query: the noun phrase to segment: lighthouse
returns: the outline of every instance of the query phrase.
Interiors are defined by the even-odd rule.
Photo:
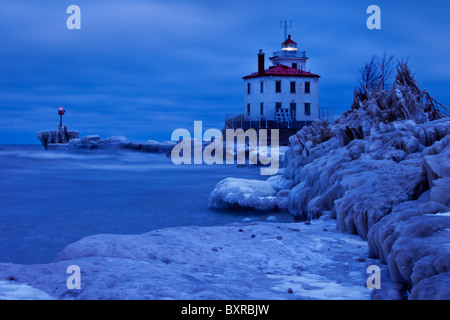
[[[306,63],[308,59],[305,51],[298,50],[297,44],[289,35],[285,41],[281,43],[281,50],[273,52],[273,56],[269,58],[272,64],[269,68],[265,68],[265,54],[261,49],[257,54],[257,61],[258,71],[243,77],[244,83],[244,110],[241,120],[242,129],[251,128],[284,128],[297,129],[310,124],[319,117],[319,75],[310,72]]]

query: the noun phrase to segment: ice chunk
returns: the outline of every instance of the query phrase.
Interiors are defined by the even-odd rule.
[[[286,206],[286,201],[289,190],[292,186],[292,182],[284,178],[280,175],[275,175],[266,180],[227,178],[219,182],[211,193],[209,199],[209,206],[213,208],[219,208],[223,209],[230,208],[250,208],[258,210],[268,210],[279,209]],[[279,191],[284,190],[283,193]]]
[[[450,300],[450,272],[446,272],[424,279],[414,286],[408,299],[415,300],[425,300],[429,299],[440,300]]]
[[[266,221],[269,222],[278,222],[278,219],[274,216],[270,216],[266,218]]]
[[[434,185],[433,184],[433,180],[440,178],[446,177],[450,177],[450,146],[447,146],[443,151],[437,154],[433,155],[427,155],[422,158],[424,159],[423,164],[424,170],[426,171],[428,179],[430,186]]]
[[[14,281],[0,281],[0,300],[51,300],[55,299],[48,294],[29,285],[21,283],[17,283]]]
[[[235,178],[226,178],[217,184],[215,188],[211,193],[209,199],[209,206],[215,208],[234,208],[239,207],[252,208],[262,210],[268,210],[277,208],[276,196],[278,191],[270,181],[241,179]]]
[[[120,149],[154,153],[166,153],[172,150],[173,146],[177,143],[171,141],[159,142],[151,140],[146,142],[134,141],[129,141],[126,137],[120,136],[113,136],[103,139],[101,139],[99,135],[87,135],[78,139],[78,137],[70,140],[67,147],[71,150],[86,149],[116,150]],[[53,149],[62,149],[60,145],[55,145]]]

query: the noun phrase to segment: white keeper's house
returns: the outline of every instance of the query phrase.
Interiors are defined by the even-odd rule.
[[[306,64],[308,58],[305,51],[298,50],[297,43],[293,41],[290,35],[281,45],[281,50],[274,52],[273,56],[268,59],[273,63],[269,68],[265,68],[265,55],[260,49],[258,55],[258,71],[243,77],[244,83],[244,111],[242,115],[236,116],[227,116],[225,127],[232,128],[284,128],[297,129],[310,124],[315,120],[320,118],[319,99],[319,75],[310,72]]]

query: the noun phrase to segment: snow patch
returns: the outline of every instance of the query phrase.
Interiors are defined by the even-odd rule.
[[[139,235],[99,235],[87,237],[66,247],[51,264],[23,265],[0,263],[0,279],[14,277],[58,299],[236,299],[338,299],[370,299],[370,292],[365,285],[367,266],[377,261],[369,259],[360,263],[353,258],[367,255],[367,245],[354,236],[337,232],[335,220],[321,220],[309,225],[302,223],[280,223],[250,222],[245,224],[214,227],[186,227],[162,229]],[[68,265],[78,265],[81,270],[81,290],[67,289],[66,284],[67,275],[65,271]],[[349,241],[353,237],[355,242]]]
[[[25,284],[8,281],[0,281],[0,300],[52,300],[55,299],[48,294],[29,285]]]

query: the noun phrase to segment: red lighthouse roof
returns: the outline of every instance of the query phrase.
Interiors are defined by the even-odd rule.
[[[281,44],[283,45],[292,44],[296,45],[297,43],[292,40],[291,41],[291,37],[292,36],[288,35],[288,39]]]
[[[315,77],[319,78],[320,76],[316,74],[309,72],[308,72],[291,67],[286,66],[281,64],[278,65],[273,67],[269,67],[268,69],[264,70],[264,73],[260,73],[256,72],[246,76],[242,79],[254,78],[268,76],[286,76],[309,77]]]

